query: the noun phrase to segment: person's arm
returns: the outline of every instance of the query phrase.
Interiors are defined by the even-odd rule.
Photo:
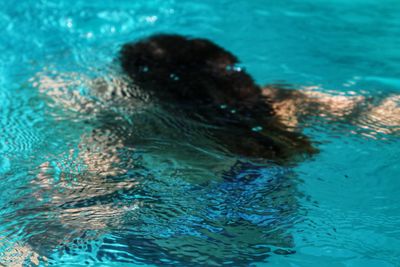
[[[319,117],[324,118],[328,121],[336,121],[353,124],[366,129],[386,134],[398,134],[400,130],[400,95],[395,95],[379,96],[375,97],[359,95],[340,95],[317,91],[312,88],[307,88],[300,90],[295,90],[283,88],[276,86],[267,86],[263,88],[263,95],[267,97],[273,106],[276,113],[283,123],[289,127],[299,127],[302,123],[306,123],[311,117]]]
[[[121,106],[121,104],[127,104],[127,106],[141,107],[149,101],[148,96],[141,91],[129,82],[126,77],[110,73],[105,77],[99,77],[93,78],[81,73],[71,72],[62,72],[43,70],[31,78],[29,82],[33,88],[37,89],[40,94],[49,106],[67,111],[76,112],[80,115],[95,115],[108,109],[114,106]]]

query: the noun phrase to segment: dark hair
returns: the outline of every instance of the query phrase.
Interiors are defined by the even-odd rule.
[[[219,141],[223,141],[231,151],[243,155],[248,155],[267,158],[286,158],[298,152],[312,152],[313,150],[308,140],[304,135],[287,131],[275,116],[272,106],[266,98],[262,96],[260,88],[245,70],[236,68],[238,60],[234,55],[207,39],[189,38],[179,35],[159,34],[136,42],[124,44],[120,52],[120,60],[123,71],[133,79],[134,83],[152,94],[159,99],[161,104],[178,106],[180,111],[187,115],[196,114],[196,118],[200,117],[208,123],[220,128],[212,133]],[[257,131],[251,131],[256,127]]]
[[[138,42],[126,44],[121,49],[120,58],[123,69],[137,84],[142,85],[147,89],[155,92],[157,96],[166,97],[179,102],[208,103],[231,105],[244,100],[261,96],[259,88],[245,71],[239,71],[234,67],[239,61],[234,55],[217,45],[206,39],[192,39],[177,35],[169,35],[164,34],[153,36]]]

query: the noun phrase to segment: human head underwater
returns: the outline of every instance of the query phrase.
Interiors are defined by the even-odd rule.
[[[283,163],[300,155],[310,155],[317,151],[311,144],[307,137],[300,133],[289,131],[278,119],[271,104],[269,99],[262,95],[261,89],[246,71],[237,67],[239,61],[234,55],[212,42],[206,39],[189,38],[179,35],[159,34],[136,42],[125,44],[120,51],[120,60],[123,71],[142,89],[150,93],[158,99],[161,105],[173,111],[179,110],[178,115],[184,114],[192,119],[201,121],[216,127],[212,134],[218,142],[223,143],[230,152],[240,155],[273,160]]]

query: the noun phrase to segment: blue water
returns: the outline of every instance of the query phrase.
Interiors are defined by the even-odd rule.
[[[126,1],[25,1],[0,3],[0,174],[0,266],[121,266],[164,265],[193,266],[400,266],[400,164],[399,120],[400,66],[400,5],[398,1],[345,0],[261,1],[170,0]],[[237,55],[245,68],[259,84],[284,84],[297,90],[312,88],[318,93],[371,99],[372,107],[386,107],[360,119],[326,119],[316,115],[301,123],[301,128],[320,149],[320,153],[293,166],[259,163],[220,151],[196,129],[189,136],[180,130],[181,122],[152,110],[146,100],[139,103],[135,109],[91,94],[88,81],[102,78],[111,81],[118,73],[116,57],[121,44],[160,32],[176,33],[210,39]],[[114,116],[109,129],[97,131],[97,121],[102,120],[102,110],[112,110]],[[118,140],[117,131],[135,136],[138,145],[123,147]],[[197,127],[186,123],[188,129]]]

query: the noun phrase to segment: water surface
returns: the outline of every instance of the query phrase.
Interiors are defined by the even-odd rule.
[[[386,116],[391,110],[382,111],[385,116],[364,117],[350,122],[345,119],[330,120],[317,115],[300,125],[304,132],[311,137],[320,150],[319,154],[290,167],[240,158],[225,151],[205,137],[204,126],[169,116],[156,108],[144,95],[133,106],[91,94],[87,81],[101,77],[112,82],[119,72],[115,58],[122,44],[154,33],[169,32],[208,38],[236,54],[242,61],[241,67],[251,73],[259,84],[285,84],[294,89],[314,88],[317,92],[369,98],[378,106],[388,97],[398,95],[400,88],[400,19],[400,4],[396,1],[188,1],[75,1],[27,1],[1,3],[0,25],[3,30],[0,40],[0,232],[0,262],[6,266],[90,266],[187,265],[330,266],[398,266],[400,259],[399,155],[398,120]],[[122,146],[119,136],[134,136],[135,144]],[[399,106],[398,98],[394,98],[392,106]],[[108,127],[100,127],[106,120]]]

